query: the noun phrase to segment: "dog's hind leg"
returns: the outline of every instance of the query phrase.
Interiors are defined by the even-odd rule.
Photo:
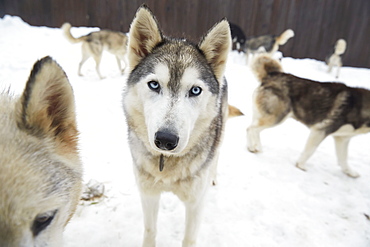
[[[247,150],[253,153],[257,153],[262,151],[262,147],[260,137],[260,133],[265,129],[270,128],[284,121],[284,119],[283,118],[280,122],[275,116],[272,116],[268,117],[255,119],[253,120],[251,125],[247,128]]]
[[[339,166],[340,166],[343,172],[344,173],[349,176],[355,178],[359,177],[359,174],[355,171],[349,168],[347,161],[348,153],[348,144],[349,146],[350,137],[344,136],[334,136],[336,152]]]
[[[247,147],[250,152],[254,153],[261,152],[262,148],[260,138],[260,132],[265,129],[275,126],[283,122],[286,118],[290,116],[290,104],[287,100],[282,100],[277,96],[270,90],[266,90],[262,88],[258,88],[253,95],[253,114],[252,121],[251,125],[247,129]]]
[[[251,125],[247,128],[247,150],[253,153],[261,152],[262,151],[262,147],[260,139],[260,132],[264,129],[269,127],[267,126],[262,126],[267,122],[263,121],[263,112],[260,113],[260,112],[257,105],[255,103],[253,106],[253,112],[252,121]],[[254,97],[253,101],[256,102],[255,98],[258,97],[258,93],[256,93],[252,96]]]
[[[100,70],[101,54],[99,55],[95,55],[95,53],[93,57],[96,63],[96,71],[100,79],[104,79],[105,78],[101,75]]]
[[[312,128],[304,149],[299,158],[295,166],[303,170],[306,170],[305,166],[305,162],[310,158],[321,142],[325,139],[327,135],[326,135],[325,131],[313,129]]]
[[[253,153],[257,153],[262,151],[262,147],[260,139],[260,132],[265,129],[269,127],[267,126],[259,126],[258,124],[254,124],[252,123],[247,129],[247,150]]]
[[[141,199],[143,211],[144,221],[144,237],[142,246],[145,247],[155,247],[155,243],[157,228],[157,221],[159,205],[160,194],[152,195],[148,195],[141,192]]]

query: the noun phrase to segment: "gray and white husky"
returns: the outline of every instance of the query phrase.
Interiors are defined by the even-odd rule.
[[[103,50],[106,50],[112,54],[115,55],[120,72],[123,74],[124,72],[121,65],[121,61],[123,61],[125,65],[127,46],[127,42],[128,38],[127,35],[121,32],[108,30],[103,30],[92,32],[86,35],[76,38],[71,34],[71,29],[72,27],[70,23],[64,23],[61,28],[66,39],[72,44],[82,42],[81,50],[82,52],[82,58],[79,64],[78,71],[78,75],[82,76],[81,70],[84,63],[92,56],[95,61],[96,65],[95,69],[100,79],[104,79],[100,72],[100,64],[103,54]]]
[[[227,97],[227,86],[224,76],[224,72],[228,53],[231,47],[231,38],[229,24],[224,19],[211,28],[197,46],[183,39],[172,39],[163,35],[156,19],[146,6],[142,6],[138,10],[130,28],[129,38],[128,53],[130,72],[123,98],[123,104],[128,126],[129,140],[134,166],[134,170],[138,187],[141,195],[145,230],[144,235],[143,246],[155,246],[155,241],[157,229],[156,224],[161,193],[165,191],[173,192],[186,206],[186,225],[183,246],[195,246],[199,229],[204,201],[206,192],[214,177],[218,159],[218,155],[228,110]]]

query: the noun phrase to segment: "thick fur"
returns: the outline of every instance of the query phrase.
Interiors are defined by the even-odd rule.
[[[120,72],[123,74],[124,70],[123,70],[121,65],[121,61],[123,61],[125,65],[128,38],[126,34],[120,32],[108,30],[100,30],[78,38],[73,37],[70,30],[72,25],[69,23],[65,23],[61,26],[64,35],[72,44],[82,42],[82,59],[79,65],[78,71],[78,75],[82,76],[81,69],[86,60],[91,57],[95,60],[97,73],[100,78],[101,79],[105,78],[101,74],[99,69],[102,56],[103,50],[106,50],[112,54],[115,55]]]
[[[274,35],[264,35],[247,39],[244,50],[246,53],[247,59],[247,63],[248,61],[250,56],[252,56],[255,54],[260,53],[264,53],[271,56],[279,49],[279,46],[286,44],[286,43],[290,38],[294,37],[294,32],[290,29],[285,30],[282,34],[278,36]]]
[[[162,34],[156,19],[146,6],[142,6],[137,12],[130,29],[130,37],[128,49],[129,64],[131,71],[123,97],[123,104],[128,126],[129,140],[137,183],[141,195],[144,218],[144,235],[143,246],[155,246],[155,240],[157,229],[156,224],[161,192],[170,191],[177,195],[184,203],[186,208],[186,224],[183,246],[195,246],[200,224],[205,194],[215,175],[220,145],[223,134],[228,109],[227,98],[227,86],[224,76],[224,72],[228,53],[231,47],[231,38],[228,22],[224,20],[215,25],[196,46],[183,39],[174,39],[166,37]]]
[[[370,131],[370,91],[359,88],[352,88],[340,83],[322,83],[301,78],[288,74],[282,72],[282,68],[279,62],[274,60],[268,56],[261,56],[256,59],[252,65],[253,70],[261,84],[256,90],[253,98],[254,110],[252,123],[247,130],[248,148],[250,152],[257,152],[261,151],[260,133],[264,129],[278,125],[288,117],[292,117],[304,124],[310,129],[310,134],[305,147],[301,155],[296,164],[297,167],[305,170],[305,163],[324,139],[330,135],[334,137],[338,162],[344,173],[352,177],[359,177],[358,173],[348,167],[347,161],[348,145],[350,138],[358,134],[366,133]]]
[[[246,39],[246,37],[242,29],[237,25],[229,22],[232,39],[233,44],[232,49],[241,52],[243,49],[245,45]]]
[[[4,247],[25,246],[41,247],[54,246],[62,246],[62,235],[64,227],[72,216],[79,200],[81,191],[82,169],[77,150],[77,132],[75,119],[74,100],[72,89],[64,72],[49,56],[35,63],[22,96],[17,99],[5,92],[0,95],[0,223],[0,246]]]
[[[344,54],[344,53],[346,49],[346,41],[343,39],[338,39],[335,45],[333,54],[330,55],[326,60],[326,62],[328,66],[328,72],[329,74],[336,65],[337,69],[336,78],[338,78],[339,77],[340,69],[342,66],[342,60],[341,55]]]

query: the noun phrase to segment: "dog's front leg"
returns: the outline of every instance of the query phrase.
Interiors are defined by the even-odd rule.
[[[122,75],[123,73],[123,72],[121,64],[121,60],[119,56],[116,56],[116,59],[119,70]]]
[[[209,185],[209,183],[208,182],[203,184],[203,188],[196,192],[199,193],[194,200],[185,202],[186,213],[185,232],[184,238],[183,240],[182,247],[192,247],[196,246],[196,242],[199,231],[203,213],[204,203],[206,191]]]
[[[141,192],[141,198],[143,211],[144,221],[144,237],[142,246],[145,247],[155,247],[156,232],[157,226],[157,220],[159,205],[160,194],[150,195]]]

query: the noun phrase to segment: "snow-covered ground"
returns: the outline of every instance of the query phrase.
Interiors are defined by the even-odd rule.
[[[337,163],[332,138],[327,138],[307,162],[307,173],[295,168],[294,164],[304,146],[309,130],[301,124],[290,119],[277,127],[263,131],[261,135],[264,152],[259,154],[249,153],[246,148],[246,129],[251,120],[251,94],[258,84],[241,55],[233,51],[229,57],[226,74],[229,85],[229,102],[242,110],[246,116],[231,119],[227,122],[225,138],[222,147],[218,168],[218,185],[209,189],[199,240],[199,247],[245,247],[249,246],[264,247],[321,247],[325,246],[347,247],[370,247],[370,134],[359,136],[352,139],[349,149],[349,165],[362,175],[357,179],[349,178],[341,172]],[[46,55],[52,56],[65,70],[74,89],[80,138],[81,158],[83,162],[85,183],[91,179],[104,183],[106,189],[104,198],[95,202],[81,202],[75,215],[65,229],[64,247],[92,247],[141,246],[143,230],[141,205],[133,174],[131,158],[127,142],[126,125],[121,107],[121,94],[128,74],[120,76],[115,58],[104,52],[101,71],[107,78],[99,81],[93,60],[89,60],[82,69],[84,77],[77,76],[77,68],[81,57],[80,44],[71,45],[63,36],[60,29],[30,26],[18,17],[6,16],[0,20],[0,87],[10,87],[17,95],[22,91],[34,62]],[[158,247],[181,246],[184,229],[184,207],[177,197],[166,192],[162,197],[159,214],[157,243]],[[285,71],[303,77],[321,81],[335,81],[334,73],[328,74],[324,63],[318,60],[285,58],[281,61]],[[370,88],[370,69],[343,67],[339,80],[349,85]],[[96,28],[72,28],[72,33],[77,36],[96,30]]]

